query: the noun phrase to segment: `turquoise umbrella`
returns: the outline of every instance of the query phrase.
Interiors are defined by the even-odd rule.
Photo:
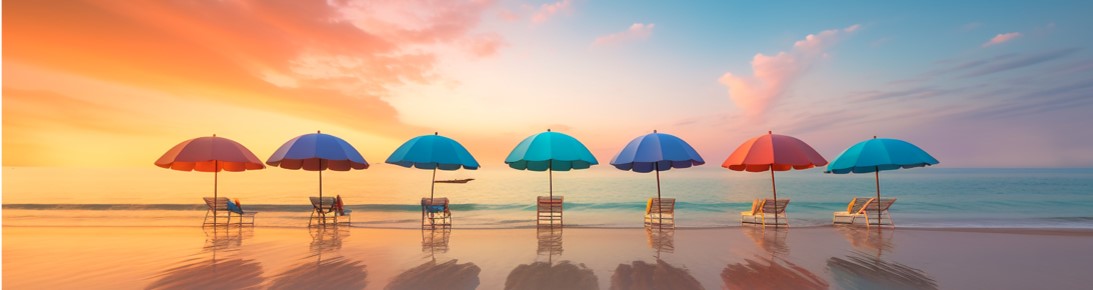
[[[874,138],[856,144],[847,149],[828,165],[825,173],[841,174],[854,173],[875,173],[876,186],[877,190],[876,195],[879,202],[880,196],[879,171],[923,167],[940,163],[939,161],[918,147],[908,142],[896,139]],[[878,206],[878,220],[881,213]]]
[[[509,154],[505,161],[511,168],[520,170],[543,171],[548,171],[550,182],[550,196],[552,199],[552,171],[568,171],[574,169],[586,169],[593,165],[599,164],[597,160],[581,142],[571,136],[561,133],[548,131],[530,136],[519,143]]]
[[[473,156],[457,141],[434,133],[434,135],[423,135],[408,140],[391,154],[385,163],[392,164],[408,168],[433,169],[433,180],[430,199],[435,191],[435,182],[436,170],[456,170],[461,168],[471,170],[479,169],[479,164]]]

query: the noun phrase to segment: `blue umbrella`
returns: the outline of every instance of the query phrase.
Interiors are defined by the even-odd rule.
[[[408,168],[433,169],[433,180],[430,199],[435,191],[435,182],[436,170],[456,170],[461,168],[471,170],[479,169],[479,164],[471,154],[457,141],[434,133],[434,135],[425,135],[416,137],[407,141],[394,151],[384,163],[392,164]]]
[[[505,160],[510,168],[522,170],[541,171],[548,171],[550,182],[550,196],[552,199],[552,171],[568,171],[572,169],[586,169],[593,165],[599,164],[597,160],[581,142],[571,136],[561,133],[548,131],[530,136],[522,141],[513,149]]]
[[[841,174],[854,173],[875,173],[878,202],[880,198],[879,171],[923,167],[940,163],[939,161],[918,147],[908,142],[896,139],[880,138],[874,138],[856,144],[847,149],[828,165],[825,173]],[[880,214],[878,206],[878,220]]]
[[[657,180],[658,200],[661,196],[659,172],[669,170],[673,168],[687,168],[704,164],[705,162],[693,147],[683,140],[671,134],[657,133],[655,129],[653,133],[638,137],[629,142],[609,163],[621,170],[630,170],[641,173],[656,172]]]
[[[271,155],[266,164],[287,169],[314,171],[319,171],[319,194],[321,207],[322,187],[322,170],[347,171],[354,169],[367,169],[369,165],[360,153],[346,141],[334,136],[318,132],[299,136],[289,140]]]

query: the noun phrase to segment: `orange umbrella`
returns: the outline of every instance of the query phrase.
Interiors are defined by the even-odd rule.
[[[774,199],[777,200],[777,193],[775,184],[774,171],[787,171],[793,169],[801,170],[829,164],[823,157],[806,143],[796,138],[790,136],[774,134],[768,130],[768,134],[761,135],[748,140],[739,146],[725,161],[721,166],[732,170],[754,172],[771,171],[772,188]]]
[[[235,141],[214,135],[210,137],[201,137],[183,141],[169,150],[155,162],[155,166],[183,171],[214,172],[214,198],[217,197],[218,172],[222,170],[234,172],[262,169],[266,167],[250,150]],[[214,207],[214,224],[216,224],[216,215]]]

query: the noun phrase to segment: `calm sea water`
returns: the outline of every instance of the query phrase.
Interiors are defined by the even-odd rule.
[[[899,227],[1093,228],[1093,169],[980,169],[920,168],[880,173],[881,196],[898,198],[890,212]],[[55,225],[190,226],[199,224],[205,212],[200,196],[212,196],[212,174],[152,169],[126,169],[96,170],[33,168],[4,168],[3,225]],[[475,171],[440,172],[437,179],[476,178],[468,184],[436,184],[436,193],[452,199],[455,228],[498,228],[533,226],[535,196],[548,194],[548,173],[495,168]],[[749,209],[753,199],[771,196],[770,173],[735,172],[711,165],[661,172],[661,195],[676,198],[678,227],[739,227],[739,212]],[[565,196],[566,226],[603,227],[641,227],[645,200],[656,195],[656,176],[616,170],[606,166],[587,170],[553,173],[553,194]],[[341,195],[353,211],[353,226],[414,228],[420,220],[419,198],[429,195],[431,171],[379,165],[364,171],[323,173],[324,195]],[[247,210],[258,211],[258,226],[304,227],[310,210],[306,197],[318,194],[318,173],[273,169],[253,172],[220,174],[218,194],[241,200]],[[832,212],[845,209],[848,201],[855,196],[872,197],[876,191],[873,174],[830,175],[814,169],[774,173],[779,197],[792,199],[788,210],[791,226],[802,227],[830,225]]]

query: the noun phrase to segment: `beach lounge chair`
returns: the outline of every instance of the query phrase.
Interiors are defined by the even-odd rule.
[[[227,197],[203,197],[207,206],[207,210],[203,225],[218,224],[231,224],[231,219],[233,215],[237,217],[237,225],[248,224],[253,225],[256,212],[252,211],[244,211],[240,204],[230,201]]]
[[[788,199],[779,199],[776,201],[773,199],[755,199],[752,205],[752,209],[741,213],[741,222],[747,224],[759,224],[764,226],[768,225],[783,226],[788,226],[788,219],[785,210],[790,200]]]
[[[675,198],[650,198],[647,203],[647,206],[645,211],[644,222],[645,226],[669,226],[674,227],[674,214]]]
[[[563,196],[557,196],[552,197],[544,196],[538,196],[537,201],[537,225],[541,226],[543,225],[554,226],[556,222],[560,226],[562,225],[563,211]]]
[[[332,221],[335,226],[338,222],[337,207],[337,197],[309,197],[311,203],[313,208],[309,221],[309,226],[316,225],[324,225],[328,223],[328,221]]]
[[[451,212],[449,206],[449,199],[445,197],[429,198],[423,197],[421,201],[422,209],[422,226],[423,228],[427,226],[431,227],[440,226],[451,226]]]
[[[854,199],[848,204],[847,211],[834,212],[833,217],[833,223],[838,224],[853,224],[859,220],[863,220],[867,226],[872,225],[886,225],[895,226],[888,211],[891,206],[897,200],[894,198],[883,198],[878,201],[876,198],[864,198],[860,197]],[[879,207],[880,213],[879,220],[877,213]]]

